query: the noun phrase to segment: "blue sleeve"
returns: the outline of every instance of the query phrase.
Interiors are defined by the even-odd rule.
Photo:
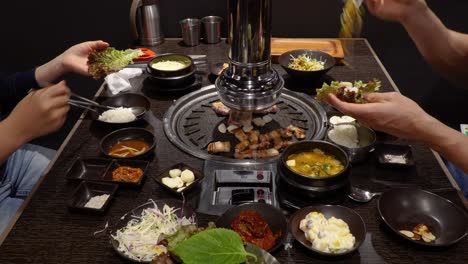
[[[35,78],[35,69],[33,69],[28,71],[15,73],[4,77],[0,77],[0,105],[4,111],[8,111],[12,110],[17,103],[25,97],[30,89],[35,88],[40,88]]]

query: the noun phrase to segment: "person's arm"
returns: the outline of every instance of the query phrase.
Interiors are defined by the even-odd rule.
[[[372,93],[365,96],[366,100],[370,103],[362,104],[354,104],[341,101],[334,95],[329,95],[327,99],[328,103],[343,113],[351,116],[355,118],[361,123],[374,129],[402,138],[418,141],[424,143],[461,168],[466,173],[468,173],[468,137],[459,132],[448,127],[433,117],[428,114],[422,109],[412,100],[396,92],[390,93]]]
[[[383,19],[397,21],[402,24],[423,56],[431,66],[447,78],[454,79],[468,79],[468,67],[465,66],[468,61],[468,35],[453,31],[447,28],[435,14],[431,10],[423,0],[366,0],[366,4],[370,12],[374,15]]]
[[[421,141],[427,145],[431,148],[439,153],[446,159],[453,163],[467,174],[468,174],[468,137],[460,132],[449,127],[434,118],[433,120],[427,123],[427,124],[430,129],[427,129],[426,133],[421,135]]]
[[[55,85],[42,89],[31,92],[19,102],[7,118],[0,122],[0,164],[4,162],[8,157],[22,145],[35,138],[45,135],[58,129],[63,125],[69,109],[68,100],[70,95],[70,91],[65,82],[65,80]]]
[[[87,41],[89,42],[84,42],[71,47],[55,58],[37,68],[35,74],[36,79],[41,88],[51,85],[67,72],[74,72],[85,76],[89,76],[87,63],[88,55],[95,50],[99,50],[107,48],[109,44],[103,41]]]

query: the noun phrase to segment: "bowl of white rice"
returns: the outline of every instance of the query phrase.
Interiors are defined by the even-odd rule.
[[[150,111],[151,104],[149,100],[144,96],[140,94],[128,93],[124,93],[108,98],[101,102],[101,104],[107,106],[112,107],[112,109],[99,109],[99,113],[92,112],[91,114],[93,119],[99,122],[104,123],[108,125],[114,125],[116,126],[129,125],[141,119],[146,115],[144,114],[137,116],[130,110],[130,107],[140,107],[145,108],[146,112]]]
[[[348,155],[350,162],[355,163],[361,162],[366,160],[370,154],[374,149],[376,139],[376,135],[374,131],[367,127],[363,126],[358,123],[353,122],[351,123],[340,123],[332,125],[328,130],[326,136],[326,140],[335,144],[342,148]]]

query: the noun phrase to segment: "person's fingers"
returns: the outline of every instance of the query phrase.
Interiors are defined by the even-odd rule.
[[[344,102],[340,100],[333,94],[329,94],[327,99],[328,103],[337,109],[341,112],[352,116],[356,118],[360,117],[360,116],[365,114],[372,110],[373,106],[370,104],[356,104]]]
[[[50,97],[65,96],[63,95],[68,96],[71,94],[70,90],[66,84],[66,81],[63,80],[57,84],[51,86],[43,89],[43,92],[44,96]]]
[[[101,40],[96,40],[98,41],[91,41],[87,43],[89,43],[89,47],[93,50],[99,50],[104,49],[108,47],[109,47],[109,45],[108,43]]]
[[[374,12],[378,4],[378,2],[381,0],[365,0],[365,3],[368,9],[372,12]]]
[[[387,101],[391,101],[395,98],[396,94],[395,92],[386,92],[382,93],[369,93],[364,95],[364,99],[368,102],[371,103],[375,103]]]

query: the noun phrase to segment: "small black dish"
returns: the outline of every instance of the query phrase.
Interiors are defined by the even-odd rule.
[[[291,77],[304,80],[305,79],[312,79],[319,78],[331,69],[335,64],[335,58],[328,54],[324,52],[312,50],[301,49],[299,50],[294,50],[284,53],[279,57],[278,61],[279,63]],[[315,71],[309,71],[297,70],[293,69],[288,66],[292,59],[292,57],[296,58],[300,55],[306,55],[310,57],[318,60],[325,61],[324,69]]]
[[[124,94],[119,94],[106,99],[100,103],[101,105],[113,107],[122,107],[126,108],[131,107],[143,107],[146,111],[146,112],[150,111],[151,105],[150,101],[144,96],[140,94],[128,93],[122,93]],[[99,115],[103,113],[107,109],[100,109],[99,107],[98,112],[90,112],[92,118],[98,122],[109,125],[117,125],[115,126],[124,125],[128,125],[140,120],[144,118],[145,114],[137,116],[135,120],[129,122],[121,123],[116,123],[106,122],[99,120]]]
[[[151,152],[155,148],[156,142],[153,134],[149,131],[143,128],[137,128],[131,127],[129,128],[125,128],[114,131],[107,135],[101,140],[100,145],[101,152],[105,155],[112,158],[121,159],[129,159],[139,157],[147,154]],[[111,147],[125,140],[141,140],[145,142],[150,147],[146,151],[134,156],[128,157],[111,156],[108,153]]]
[[[468,214],[447,199],[430,192],[416,188],[394,188],[382,194],[378,202],[378,211],[383,221],[398,235],[403,238],[416,244],[428,247],[440,247],[449,246],[460,241],[468,235]],[[403,230],[412,230],[417,224],[422,224],[426,225],[436,238],[434,242],[427,243],[421,240],[412,240],[398,231]]]
[[[106,183],[94,182],[83,181],[77,188],[72,196],[69,201],[67,205],[69,209],[79,211],[91,213],[104,213],[118,188],[117,184],[110,183]],[[92,197],[105,194],[109,195],[109,196],[101,208],[90,208],[84,206]]]
[[[195,71],[195,66],[192,58],[186,55],[180,54],[163,54],[154,58],[149,62],[147,67],[148,71],[153,77],[162,78],[167,78],[180,77],[186,75]],[[176,70],[161,70],[153,68],[153,64],[165,61],[173,61],[182,63],[184,66],[183,68]]]
[[[386,143],[379,143],[376,148],[377,159],[379,164],[386,167],[399,168],[405,168],[409,167],[414,166],[414,160],[411,146],[407,145],[392,144]]]
[[[298,242],[311,251],[325,257],[337,257],[349,254],[357,250],[365,239],[366,233],[366,227],[362,217],[353,210],[344,206],[334,205],[318,205],[316,206],[311,206],[305,207],[295,212],[290,218],[289,225],[290,230],[293,236]],[[333,216],[333,217],[341,219],[347,223],[351,233],[355,238],[355,242],[353,248],[345,252],[339,253],[328,253],[316,250],[317,249],[312,248],[312,245],[306,238],[303,231],[299,228],[301,220],[305,218],[310,212],[317,212],[321,213],[328,219]]]
[[[141,186],[144,181],[146,177],[146,171],[149,164],[149,162],[148,161],[138,160],[113,160],[103,178],[104,181],[111,181],[115,183],[118,183],[120,186],[137,187]],[[139,178],[137,182],[133,182],[119,181],[113,179],[113,171],[122,166],[126,166],[136,168],[140,168],[143,172],[142,176]]]
[[[236,217],[243,211],[248,210],[252,210],[260,214],[265,220],[268,224],[273,234],[280,234],[275,244],[271,249],[267,250],[269,252],[273,252],[278,249],[284,244],[288,231],[288,227],[286,218],[282,211],[275,207],[271,205],[263,203],[245,203],[228,209],[225,213],[218,218],[215,224],[217,227],[231,229],[231,224]]]
[[[204,174],[199,171],[200,170],[195,169],[184,163],[179,163],[167,169],[156,177],[154,178],[157,183],[158,183],[164,188],[170,192],[175,195],[181,196],[183,194],[181,193],[186,193],[190,191],[201,182],[204,177]],[[169,187],[162,182],[162,178],[166,177],[170,177],[169,172],[169,171],[173,169],[181,169],[179,170],[183,171],[186,169],[190,170],[194,173],[195,179],[190,185],[184,188],[181,192],[177,192],[177,188],[175,189]]]
[[[106,159],[88,158],[82,158],[78,157],[73,164],[68,170],[66,174],[66,178],[70,180],[89,180],[100,181],[107,170],[110,164],[110,160]]]
[[[151,261],[138,260],[126,255],[118,249],[119,247],[119,242],[111,236],[113,235],[115,236],[117,231],[127,225],[129,221],[137,219],[142,213],[144,209],[150,208],[154,208],[155,204],[159,210],[163,209],[164,205],[167,205],[176,209],[175,214],[178,218],[184,217],[189,218],[193,218],[195,224],[197,224],[197,219],[195,211],[190,207],[184,204],[181,200],[171,199],[163,199],[161,200],[151,200],[135,208],[123,215],[115,225],[111,227],[110,240],[112,246],[119,256],[130,261],[135,262],[146,263],[150,263]],[[154,240],[158,240],[158,237],[155,237]]]

